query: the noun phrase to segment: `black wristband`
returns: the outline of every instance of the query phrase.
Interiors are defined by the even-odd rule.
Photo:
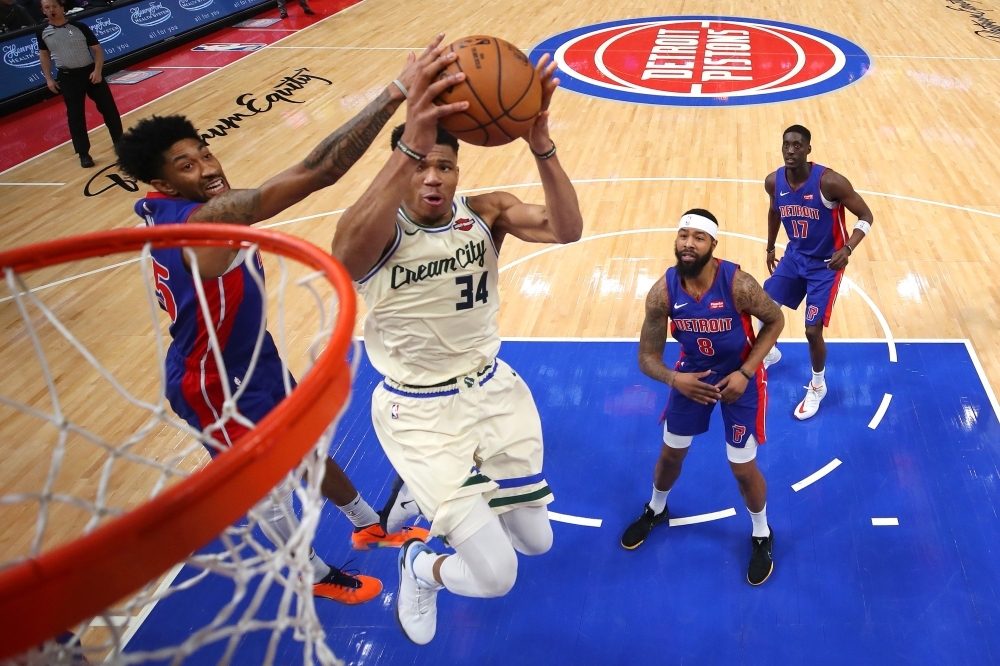
[[[771,254],[775,252],[775,248],[773,247],[772,247],[766,250],[767,255],[768,254]]]
[[[748,373],[741,367],[740,366],[739,371],[749,382],[749,380],[753,380],[753,375],[752,375]]]
[[[529,149],[535,158],[542,160],[546,160],[552,158],[556,153],[556,146],[553,141],[551,150],[544,153],[538,153],[533,150],[529,143]]]
[[[415,151],[400,140],[397,143],[397,148],[406,156],[416,161],[421,162],[425,160],[426,156]]]

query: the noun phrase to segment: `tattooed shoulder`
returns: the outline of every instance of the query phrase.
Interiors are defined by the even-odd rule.
[[[739,270],[734,274],[732,287],[734,303],[739,311],[748,313],[766,322],[780,314],[780,309],[774,301],[763,290],[758,282],[747,272]]]
[[[260,211],[260,192],[256,189],[239,189],[228,191],[213,198],[195,211],[189,220],[197,222],[219,222],[249,225],[255,222]]]

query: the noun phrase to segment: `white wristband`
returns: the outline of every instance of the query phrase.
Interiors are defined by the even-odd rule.
[[[408,92],[405,86],[397,79],[396,79],[391,82],[396,85],[403,95],[404,99],[408,99]]]
[[[863,220],[858,220],[854,227],[855,230],[860,230],[867,236],[870,232],[871,224]]]

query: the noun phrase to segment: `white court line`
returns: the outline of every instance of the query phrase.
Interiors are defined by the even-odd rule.
[[[0,186],[63,186],[67,183],[43,182],[0,182]]]
[[[369,0],[360,0],[356,3],[318,21],[294,33],[280,39],[274,43],[240,58],[201,77],[161,95],[138,107],[121,115],[123,118],[139,111],[144,108],[161,100],[168,96],[196,83],[203,81],[208,77],[224,69],[241,62],[257,54],[265,52],[270,48],[284,40],[303,33],[328,20],[363,4]],[[0,176],[18,168],[65,145],[69,144],[72,140],[68,140],[0,172]],[[104,127],[103,123],[88,131],[88,134],[96,131]]]
[[[898,518],[872,518],[871,520],[873,526],[899,526]]]
[[[874,55],[875,58],[898,59],[930,59],[951,60],[960,61],[964,60],[979,61],[1000,61],[1000,58],[980,57],[964,57],[942,56],[910,55]]]
[[[970,340],[964,340],[966,347],[992,406],[997,419],[1000,420],[1000,404],[989,382],[976,352]]]
[[[890,362],[897,362],[897,352],[894,340],[888,324],[885,318],[879,309],[868,295],[852,280],[848,277],[844,276],[842,281],[843,285],[848,286],[850,290],[855,291],[870,307],[884,332],[889,351],[889,358]]]
[[[120,647],[123,650],[134,636],[153,610],[158,602],[158,598],[168,589],[184,567],[184,562],[175,565],[166,575],[157,587],[152,596],[157,600],[150,603],[143,607],[142,611],[132,619],[127,630],[121,638]],[[103,663],[110,663],[115,653],[113,650],[108,656]]]
[[[33,293],[75,280],[87,276],[106,271],[129,264],[136,263],[140,260],[136,258],[103,267],[77,275],[68,277],[63,279],[37,287],[30,289]],[[6,297],[0,298],[0,303],[12,300],[14,295]],[[21,296],[25,292],[20,292]]]
[[[122,616],[116,615],[114,616],[110,616],[113,625],[117,627],[124,627],[130,624],[134,621],[134,616]],[[105,627],[110,625],[105,621],[104,617],[98,616],[92,620],[89,626],[92,627]]]
[[[792,485],[792,489],[797,492],[810,485],[828,474],[841,465],[842,463],[839,459],[835,458],[835,459],[819,470],[810,475],[804,479]]]
[[[549,520],[553,521],[576,525],[599,528],[602,524],[602,519],[597,519],[585,518],[548,511]]]
[[[221,69],[222,66],[164,66],[158,65],[157,68],[160,69]]]
[[[704,514],[686,517],[669,519],[669,526],[672,527],[695,524],[717,520],[735,516],[736,512],[734,508],[730,508],[725,510]]]
[[[878,427],[888,408],[892,398],[891,394],[886,393],[883,397],[882,401],[876,413],[868,425],[869,428],[874,430]]]
[[[503,341],[518,342],[522,341],[533,342],[542,342],[547,341],[564,342],[637,342],[641,339],[637,337],[582,337],[560,336],[545,337],[519,336],[502,336]],[[922,343],[966,344],[969,340],[963,339],[952,339],[944,338],[940,339],[926,338],[895,338],[897,344]],[[885,343],[884,338],[824,338],[825,342],[829,344],[850,343]],[[781,338],[780,343],[808,343],[807,338]],[[676,343],[676,340],[668,339],[667,343]]]

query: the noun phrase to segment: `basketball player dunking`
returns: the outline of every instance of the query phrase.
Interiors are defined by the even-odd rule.
[[[166,359],[167,380],[166,395],[175,412],[202,433],[221,420],[221,426],[209,433],[218,445],[212,455],[236,441],[247,429],[233,420],[223,420],[223,381],[229,382],[232,394],[243,384],[237,410],[250,421],[258,422],[285,397],[282,363],[271,335],[266,332],[254,372],[245,376],[256,345],[263,301],[243,250],[210,247],[193,249],[228,377],[219,376],[187,257],[179,248],[152,250],[156,292],[162,308],[169,314],[172,340]],[[404,90],[415,85],[426,63],[417,63],[412,55],[397,84],[389,86],[359,114],[320,143],[304,161],[271,178],[257,189],[230,189],[221,165],[189,120],[181,116],[144,118],[115,144],[120,166],[127,174],[156,188],[134,206],[136,213],[150,225],[196,222],[222,222],[249,225],[271,218],[311,194],[334,183],[356,162],[404,99]],[[426,538],[427,530],[408,527],[389,535],[380,524],[380,517],[364,500],[334,460],[328,458],[321,491],[354,523],[353,546],[360,550],[404,544],[409,538]],[[381,582],[368,576],[351,576],[327,565],[312,552],[316,595],[351,604],[368,601],[381,593]],[[265,498],[260,508],[271,531],[287,540],[295,526],[291,487],[279,488],[280,504]],[[264,276],[259,255],[253,258],[257,274]],[[393,492],[395,502],[406,494]],[[440,59],[443,67],[453,57]]]
[[[620,543],[630,551],[643,543],[653,528],[668,519],[667,497],[678,477],[694,436],[707,432],[715,404],[721,400],[728,460],[752,520],[751,556],[746,579],[753,585],[761,585],[773,572],[773,535],[766,519],[766,482],[756,463],[757,445],[766,442],[767,377],[762,360],[779,336],[785,322],[779,307],[764,293],[754,278],[730,262],[713,258],[718,232],[717,218],[704,209],[692,209],[681,217],[675,242],[676,264],[649,291],[640,339],[639,362],[643,373],[671,387],[664,415],[663,445],[655,468],[652,496],[640,517],[626,529]],[[672,371],[662,362],[669,319],[671,335],[681,344],[680,358]],[[755,341],[751,316],[764,322]]]
[[[794,309],[806,298],[805,327],[812,367],[812,377],[803,400],[795,407],[794,416],[803,421],[814,416],[827,392],[825,373],[827,351],[822,330],[828,325],[843,276],[852,253],[871,230],[874,216],[866,203],[845,177],[830,169],[807,161],[811,148],[811,132],[801,125],[793,125],[783,133],[782,152],[785,165],[766,177],[765,187],[770,199],[768,214],[767,268],[772,275],[763,285],[765,292],[779,304]],[[786,229],[788,243],[783,257],[778,261],[775,255],[775,244],[780,226]],[[857,216],[858,220],[848,240],[844,208]],[[780,360],[781,354],[776,345],[764,359],[767,368]]]
[[[568,243],[580,239],[583,222],[574,188],[558,161],[548,127],[548,106],[558,82],[546,55],[536,68],[543,85],[542,110],[526,138],[541,177],[546,206],[526,205],[507,192],[455,198],[459,175],[457,139],[437,127],[437,119],[453,110],[434,106],[432,100],[450,84],[447,80],[410,91],[406,123],[393,131],[391,158],[358,201],[343,215],[333,242],[334,255],[349,269],[369,309],[364,326],[366,349],[373,366],[385,377],[372,394],[372,421],[382,447],[431,525],[431,534],[444,537],[457,554],[440,555],[418,540],[411,541],[400,550],[397,617],[407,637],[419,645],[431,642],[436,630],[436,594],[443,588],[466,597],[502,597],[514,586],[518,565],[516,551],[530,556],[547,552],[553,542],[546,507],[553,497],[543,475],[543,449],[540,419],[528,387],[509,365],[498,359],[498,252],[506,235],[538,243]],[[440,70],[435,49],[421,57],[432,74]]]

